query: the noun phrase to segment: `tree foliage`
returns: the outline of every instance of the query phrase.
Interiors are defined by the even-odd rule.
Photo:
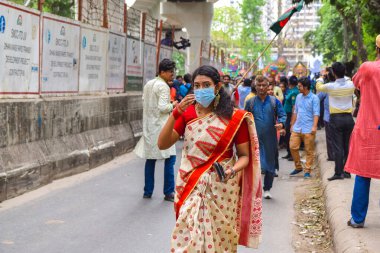
[[[185,55],[174,49],[172,57],[173,60],[176,64],[176,75],[182,75],[182,77],[185,73]]]
[[[339,60],[348,60],[352,59],[357,66],[364,61],[375,59],[375,38],[380,32],[380,15],[380,2],[377,0],[323,0],[323,7],[320,12],[321,20],[321,26],[316,31],[305,34],[305,39],[314,47],[316,51],[322,52],[328,62]],[[305,4],[310,4],[314,0],[305,0]],[[293,0],[293,2],[299,2],[299,0]]]
[[[265,33],[262,27],[261,22],[261,18],[262,14],[261,7],[265,5],[266,0],[243,0],[241,7],[241,15],[242,19],[243,27],[240,40],[241,40],[242,49],[241,53],[244,60],[252,61],[255,60],[264,49],[268,43],[266,39]],[[270,51],[269,50],[263,58],[269,58]]]
[[[239,12],[233,7],[225,6],[226,7],[214,8],[214,15],[211,29],[211,33],[213,40],[218,47],[233,48],[239,48],[240,46],[241,21],[241,17]]]
[[[265,5],[265,0],[243,0],[239,8],[228,6],[217,8],[214,9],[214,15],[211,30],[212,39],[216,46],[226,48],[233,52],[238,52],[245,61],[252,61],[257,58],[259,54],[265,47],[268,42],[265,37],[265,33],[261,25],[261,7]],[[265,56],[269,59],[270,49]]]
[[[74,7],[75,5],[75,0],[45,0],[43,6],[43,11],[65,17],[74,19],[75,17]],[[37,9],[38,7],[38,0],[31,0],[29,3],[28,7],[34,8]],[[28,1],[22,0],[12,0],[10,1],[21,5],[25,5]]]
[[[342,18],[336,11],[334,7],[329,4],[325,4],[320,10],[319,13],[321,20],[321,24],[316,30],[307,32],[304,36],[305,42],[312,46],[312,51],[317,54],[322,54],[326,65],[343,58],[343,47],[337,45],[343,45],[343,22]]]

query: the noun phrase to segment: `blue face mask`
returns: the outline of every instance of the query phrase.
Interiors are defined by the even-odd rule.
[[[212,87],[208,88],[198,89],[194,90],[195,98],[195,99],[202,107],[206,108],[212,103],[215,98],[215,93],[214,87]]]

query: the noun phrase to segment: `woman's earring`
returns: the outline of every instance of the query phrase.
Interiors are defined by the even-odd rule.
[[[215,111],[219,103],[220,97],[219,91],[216,95],[214,102],[214,109]]]

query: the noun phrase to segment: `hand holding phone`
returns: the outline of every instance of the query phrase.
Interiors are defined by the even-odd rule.
[[[213,166],[216,171],[218,175],[219,180],[224,183],[226,178],[226,175],[223,167],[217,162],[216,161],[213,165]]]

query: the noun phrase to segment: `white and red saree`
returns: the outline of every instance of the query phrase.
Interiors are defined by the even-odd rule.
[[[253,118],[251,114],[242,110],[237,110],[229,121],[212,113],[201,118],[197,118],[187,123],[184,135],[185,139],[180,168],[177,178],[176,185],[175,207],[177,220],[171,239],[171,252],[183,253],[204,252],[226,252],[230,253],[237,252],[237,244],[253,248],[257,248],[261,239],[262,217],[262,191],[258,141]],[[225,169],[233,166],[236,160],[236,155],[226,158],[225,153],[231,153],[231,143],[244,120],[247,121],[249,133],[250,157],[248,166],[235,177],[226,183],[217,182],[217,174],[211,166],[216,161],[220,162]]]

